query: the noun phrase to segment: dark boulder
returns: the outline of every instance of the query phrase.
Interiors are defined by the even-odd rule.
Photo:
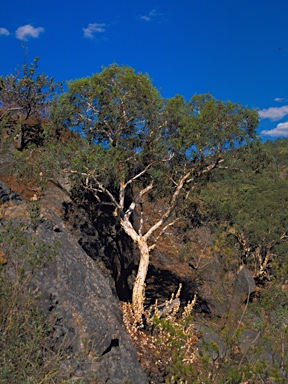
[[[10,189],[5,183],[0,181],[0,203],[8,203],[19,204],[19,203],[23,202],[23,200],[21,196]]]

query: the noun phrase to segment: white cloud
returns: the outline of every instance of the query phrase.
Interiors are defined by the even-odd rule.
[[[157,15],[157,13],[155,9],[152,10],[146,15],[141,16],[140,18],[145,21],[148,22],[153,18],[155,18]]]
[[[34,28],[32,25],[28,24],[17,28],[17,29],[15,33],[17,38],[21,40],[27,40],[28,37],[38,38],[41,32],[44,32],[44,28],[40,27]]]
[[[87,38],[91,39],[94,38],[94,34],[97,33],[101,33],[105,32],[106,23],[90,23],[87,28],[82,28],[82,29],[84,32],[84,37]]]
[[[279,137],[279,136],[283,137],[288,137],[288,122],[283,122],[285,123],[279,123],[274,129],[268,130],[264,130],[260,132],[263,135],[274,137]]]
[[[273,101],[278,102],[282,102],[286,100],[285,98],[280,98],[278,97],[273,99],[275,100]]]
[[[0,35],[5,35],[6,36],[10,35],[10,32],[5,28],[0,28]]]
[[[272,120],[279,120],[281,119],[288,114],[288,105],[284,105],[286,106],[278,107],[272,107],[267,109],[263,109],[258,111],[259,116],[264,119],[265,118]]]

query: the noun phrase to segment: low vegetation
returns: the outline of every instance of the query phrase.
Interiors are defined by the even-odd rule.
[[[27,231],[27,222],[20,225],[15,225],[12,220],[5,220],[0,232],[0,240],[2,248],[2,253],[0,276],[0,330],[1,334],[0,347],[0,383],[26,384],[53,383],[62,381],[55,381],[59,373],[59,366],[64,354],[65,347],[55,348],[51,342],[52,326],[37,306],[37,296],[23,287],[29,287],[29,282],[32,281],[34,273],[43,266],[48,264],[55,256],[55,249],[35,241],[35,234]],[[35,211],[31,209],[32,222]],[[5,210],[2,205],[1,210]],[[62,383],[67,382],[63,379]]]

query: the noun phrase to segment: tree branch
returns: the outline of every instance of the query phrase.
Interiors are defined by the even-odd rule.
[[[128,181],[125,183],[124,188],[125,188],[135,180],[147,172],[150,167],[152,166],[153,162],[149,164],[140,172]]]
[[[167,229],[168,228],[171,226],[172,226],[176,223],[175,222],[179,220],[179,218],[176,218],[176,219],[165,226],[161,231],[155,240],[153,244],[149,247],[149,251],[153,250],[156,246],[156,244],[159,239]]]
[[[111,201],[115,207],[119,210],[121,210],[122,207],[119,204],[111,192],[100,183],[94,176],[84,172],[80,172],[75,170],[66,170],[65,168],[64,172],[69,173],[75,173],[79,175],[84,176],[87,178],[86,180],[92,179],[95,184],[96,184],[97,188],[88,185],[87,180],[86,183],[87,184],[86,188],[93,192],[94,196],[99,199],[97,196],[97,192],[99,192],[99,191],[105,194]]]
[[[141,200],[144,195],[145,194],[153,188],[153,182],[151,182],[148,186],[140,191],[137,197],[133,201],[130,205],[128,209],[125,213],[125,219],[129,219],[129,218],[131,214],[134,210],[136,206]]]
[[[194,167],[181,178],[175,191],[173,195],[170,203],[166,211],[162,216],[160,220],[153,225],[146,233],[144,236],[145,240],[147,241],[147,240],[152,234],[154,232],[163,225],[168,218],[175,207],[178,197],[186,181],[193,171],[195,171],[195,167]]]
[[[139,231],[138,231],[140,236],[142,236],[143,226],[144,226],[143,211],[142,204],[140,201],[140,220]]]
[[[162,216],[160,220],[153,225],[146,233],[144,237],[146,241],[152,234],[154,232],[158,229],[164,224],[171,214],[176,205],[177,200],[180,193],[185,183],[189,183],[192,181],[194,181],[196,176],[198,177],[208,172],[217,167],[217,165],[223,160],[219,157],[218,157],[215,163],[212,164],[206,167],[206,169],[199,171],[193,178],[189,179],[188,179],[191,175],[191,174],[195,172],[200,165],[199,163],[194,167],[189,170],[180,180],[178,183],[169,205],[166,211]]]
[[[217,167],[218,167],[219,163],[223,162],[225,160],[218,157],[214,163],[212,164],[211,164],[204,169],[198,172],[197,173],[194,177],[188,180],[187,179],[187,183],[191,183],[190,182],[195,180],[196,177],[199,177],[203,175],[204,174],[209,172]]]

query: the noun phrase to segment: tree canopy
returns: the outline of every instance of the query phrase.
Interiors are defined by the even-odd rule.
[[[256,139],[257,112],[237,104],[215,100],[211,95],[194,95],[188,103],[179,94],[168,100],[163,100],[147,75],[137,74],[131,68],[114,64],[98,74],[68,83],[68,91],[61,96],[52,113],[55,122],[77,130],[88,141],[88,145],[76,153],[71,164],[70,172],[76,174],[82,178],[83,187],[91,191],[99,202],[104,194],[114,207],[123,229],[138,246],[141,257],[133,293],[133,300],[138,317],[143,310],[143,300],[145,280],[149,263],[149,253],[156,245],[157,240],[166,229],[173,224],[179,215],[178,206],[189,192],[197,187],[203,176],[211,172],[223,163],[227,150],[245,144],[252,142]],[[163,193],[165,204],[162,214],[149,227],[145,221],[144,195]],[[138,223],[131,219],[135,209],[139,210]]]

